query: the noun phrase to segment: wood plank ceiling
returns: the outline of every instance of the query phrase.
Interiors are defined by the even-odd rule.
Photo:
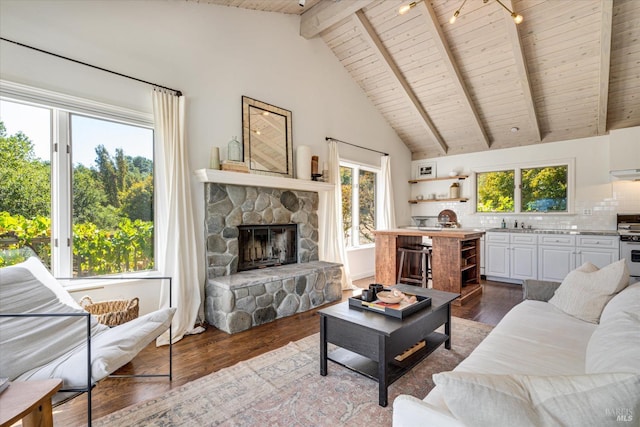
[[[640,0],[503,0],[504,5],[522,15],[525,20],[517,26],[508,12],[494,0],[466,0],[454,25],[448,21],[464,0],[420,0],[407,14],[399,15],[397,9],[408,1],[394,0],[306,0],[305,7],[300,7],[297,0],[199,0],[203,2],[301,15],[301,35],[308,38],[321,37],[411,151],[413,159],[418,159],[602,135],[610,130],[640,125]]]

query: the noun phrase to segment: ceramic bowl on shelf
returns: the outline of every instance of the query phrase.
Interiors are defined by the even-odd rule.
[[[458,175],[458,172],[454,170],[450,172],[449,171],[449,176],[452,177],[454,177]]]

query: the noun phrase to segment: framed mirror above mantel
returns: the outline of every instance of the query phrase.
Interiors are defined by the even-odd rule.
[[[246,96],[242,96],[243,120],[243,134],[244,160],[252,173],[258,174],[293,178],[292,119],[291,111],[256,100]]]

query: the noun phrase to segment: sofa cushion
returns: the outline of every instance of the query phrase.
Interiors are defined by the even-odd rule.
[[[625,260],[620,260],[598,270],[595,266],[584,265],[570,272],[565,278],[549,302],[570,315],[582,320],[593,323],[597,323],[606,304],[613,296],[629,284],[629,272]]]
[[[511,309],[492,331],[465,360],[456,367],[454,371],[494,374],[514,374],[550,376],[561,375],[579,375],[585,373],[585,354],[589,340],[597,325],[580,320],[545,302],[526,300]],[[435,387],[423,400],[437,407],[446,407],[440,387]],[[455,350],[455,334],[452,338],[452,346]]]
[[[623,312],[629,312],[640,313],[640,281],[629,286],[619,293],[614,296],[606,305],[602,313],[600,320],[601,324],[612,319],[615,321],[616,314]]]
[[[627,420],[634,420],[640,410],[640,375],[618,373],[569,376],[492,375],[460,372],[446,372],[433,375],[434,382],[442,389],[446,404],[453,414],[466,425],[494,427],[502,425],[515,426],[554,426],[558,425],[582,427],[621,426],[619,415],[627,416]]]
[[[628,287],[614,297],[607,305],[603,311],[600,323],[590,338],[586,352],[586,373],[613,372],[627,372],[640,374],[640,283]]]
[[[35,367],[43,365],[55,360],[67,353],[72,349],[85,345],[87,329],[87,317],[77,315],[87,313],[80,308],[75,308],[60,301],[66,298],[59,293],[62,289],[52,290],[55,286],[48,282],[47,274],[52,278],[44,266],[35,258],[30,258],[28,261],[0,269],[0,313],[7,314],[21,313],[26,314],[50,314],[54,316],[38,317],[0,317],[0,346],[3,355],[0,359],[0,376],[14,380],[21,374]],[[91,333],[94,337],[108,330],[107,326],[99,324],[94,317],[90,317]],[[35,271],[42,278],[44,273],[44,283],[31,272]],[[71,313],[77,316],[56,316]],[[38,270],[38,264],[44,268],[44,272]]]
[[[94,383],[104,378],[131,360],[145,347],[164,331],[168,328],[176,309],[172,308],[158,310],[107,330],[91,340],[91,368],[92,382]],[[34,380],[50,378],[64,378],[64,388],[82,387],[87,385],[86,365],[87,355],[85,345],[71,350],[47,364],[36,367],[21,375],[17,380]]]
[[[34,277],[43,285],[49,289],[55,294],[59,301],[75,309],[84,310],[73,298],[68,292],[51,274],[44,264],[36,257],[30,257],[22,263],[16,265],[22,267],[23,267],[29,270]]]

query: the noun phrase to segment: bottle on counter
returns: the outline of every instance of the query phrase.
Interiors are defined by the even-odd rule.
[[[504,218],[502,219],[501,228],[504,229],[506,228],[506,223]]]

